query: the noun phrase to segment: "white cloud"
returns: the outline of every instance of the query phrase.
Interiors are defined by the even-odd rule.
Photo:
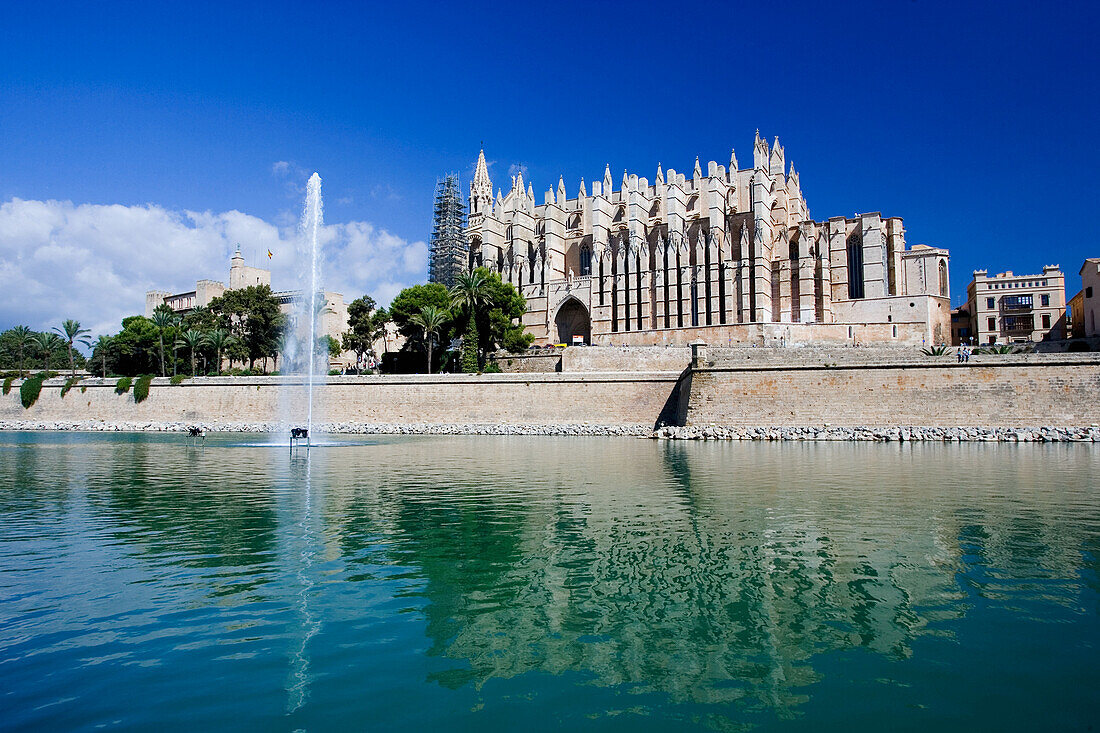
[[[273,176],[283,176],[287,175],[290,169],[290,163],[287,161],[276,161],[272,166],[271,171]]]
[[[65,201],[29,201],[16,198],[0,204],[0,330],[21,323],[40,330],[74,317],[96,334],[116,332],[123,316],[144,313],[145,291],[156,288],[182,293],[193,289],[198,278],[228,282],[229,257],[239,243],[248,264],[271,269],[274,290],[297,288],[296,221],[280,226],[236,210],[218,213],[168,210],[155,205],[137,206],[75,204]],[[347,302],[367,292],[384,305],[404,286],[425,280],[428,247],[423,241],[409,242],[361,220],[325,225],[323,277],[326,289],[343,293]]]

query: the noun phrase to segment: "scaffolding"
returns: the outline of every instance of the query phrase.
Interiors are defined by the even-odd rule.
[[[457,276],[467,270],[468,248],[465,233],[466,218],[465,205],[460,191],[458,174],[449,174],[437,182],[434,209],[434,219],[429,252],[429,281],[440,283],[449,288],[455,284]]]

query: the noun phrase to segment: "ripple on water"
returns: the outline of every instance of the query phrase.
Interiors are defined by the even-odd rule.
[[[304,457],[267,438],[209,437],[202,448],[173,435],[1,434],[0,439],[0,682],[10,728],[161,727],[325,728],[368,719],[377,727],[832,728],[1072,727],[1090,722],[1098,701],[1100,498],[1095,484],[1100,452],[1084,445],[708,444],[584,438],[437,436],[330,439]]]

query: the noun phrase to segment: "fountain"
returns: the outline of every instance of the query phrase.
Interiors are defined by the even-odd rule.
[[[314,405],[313,394],[318,371],[317,320],[324,307],[321,278],[320,238],[323,226],[323,208],[320,176],[315,172],[308,181],[305,200],[299,226],[298,248],[298,280],[300,295],[295,304],[286,337],[283,359],[287,373],[300,374],[306,379],[305,400],[305,425],[293,428],[292,436],[306,439],[309,446],[309,436],[313,433]],[[283,405],[283,427],[287,430],[293,416],[295,422],[301,419],[299,407],[293,399]]]

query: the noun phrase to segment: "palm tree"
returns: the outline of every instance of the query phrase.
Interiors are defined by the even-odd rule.
[[[113,337],[106,335],[100,335],[97,339],[94,346],[94,351],[99,352],[101,356],[102,370],[102,377],[106,379],[106,362],[107,352],[114,341]]]
[[[173,376],[176,376],[177,368],[177,351],[179,344],[177,339],[173,344],[172,355],[173,353]],[[179,329],[182,323],[182,316],[176,313],[172,313],[172,328]]]
[[[34,332],[27,326],[20,325],[13,328],[8,332],[11,334],[11,342],[16,351],[18,359],[18,366],[20,378],[24,377],[24,353],[26,348],[32,345]]]
[[[489,276],[485,270],[479,268],[471,272],[459,274],[456,278],[456,283],[450,290],[452,306],[465,312],[467,321],[463,336],[462,355],[461,359],[463,371],[468,372],[477,371],[480,366],[478,350],[479,340],[477,326],[477,320],[485,306],[489,304],[491,296]]]
[[[182,332],[175,343],[177,347],[183,347],[188,349],[190,353],[191,369],[192,376],[197,375],[197,351],[204,346],[208,342],[206,334],[194,329],[189,329]]]
[[[33,335],[32,340],[39,353],[44,359],[46,372],[50,372],[50,363],[54,350],[64,344],[56,334],[48,332],[38,332]]]
[[[237,339],[224,329],[219,328],[209,332],[206,336],[208,345],[214,348],[216,352],[216,370],[220,375],[222,360],[222,350],[235,344]]]
[[[411,317],[410,321],[423,330],[427,345],[427,365],[428,373],[432,374],[432,359],[434,339],[448,319],[449,314],[446,310],[433,306],[424,306],[420,313]]]
[[[54,331],[65,339],[67,348],[71,371],[70,376],[75,376],[75,361],[73,353],[74,342],[81,344],[85,346],[90,346],[90,341],[87,335],[91,333],[89,329],[81,328],[81,324],[77,321],[72,319],[66,319],[60,328],[55,327]]]
[[[162,377],[166,376],[165,356],[164,345],[164,332],[176,325],[176,315],[168,306],[162,305],[155,309],[150,319],[158,331],[160,364],[161,364]]]

